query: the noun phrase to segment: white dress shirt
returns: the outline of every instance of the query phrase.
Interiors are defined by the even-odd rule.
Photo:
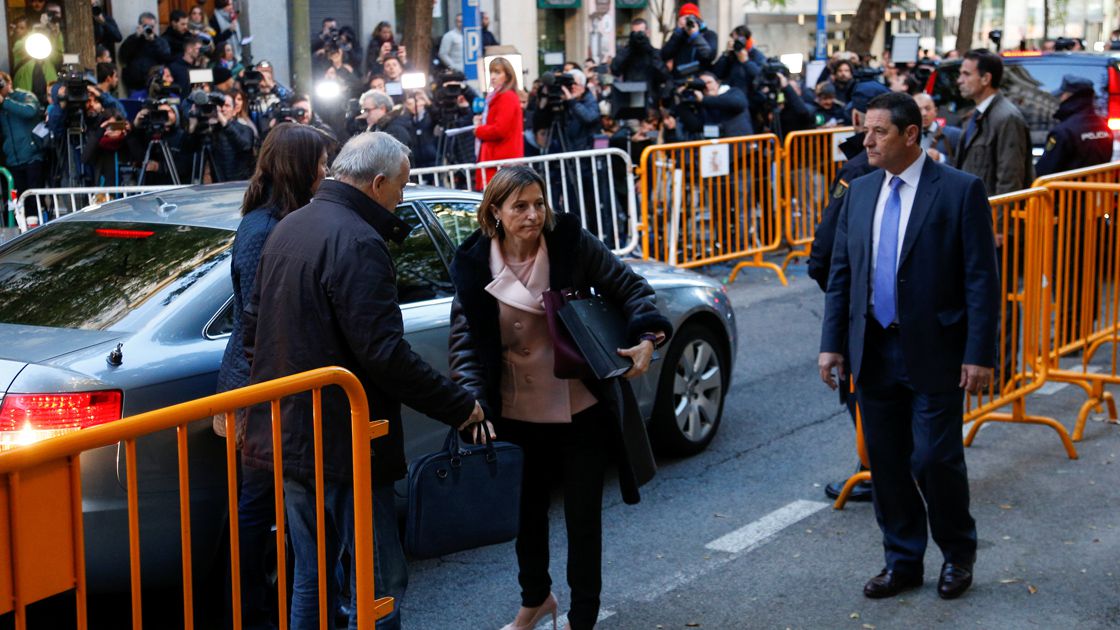
[[[975,108],[976,112],[975,116],[981,116],[991,104],[998,92],[994,93],[978,104]]]
[[[901,204],[900,209],[896,257],[896,270],[900,261],[901,253],[922,170],[927,159],[924,150],[915,161],[898,176],[903,182],[898,188]],[[876,204],[873,220],[873,236],[871,258],[871,279],[875,277],[876,268],[881,230],[885,206],[890,193],[890,182],[894,176],[890,172],[886,172]],[[871,296],[869,303],[874,304],[873,280],[870,284]]]

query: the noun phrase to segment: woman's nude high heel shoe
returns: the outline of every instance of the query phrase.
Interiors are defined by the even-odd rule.
[[[553,630],[557,629],[558,609],[558,603],[554,595],[550,593],[547,599],[539,606],[534,610],[528,622],[518,625],[516,619],[512,622],[501,629],[503,630],[533,630],[542,619],[551,613],[553,624]]]

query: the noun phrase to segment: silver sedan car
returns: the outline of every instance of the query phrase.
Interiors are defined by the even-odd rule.
[[[10,448],[214,393],[218,368],[232,327],[231,247],[239,221],[244,182],[178,189],[120,200],[89,208],[39,227],[0,247],[0,448]],[[673,322],[677,334],[647,375],[636,382],[636,391],[656,445],[661,452],[692,454],[703,451],[718,429],[737,344],[733,310],[721,285],[705,276],[655,263],[632,260],[630,264],[656,288],[658,308]],[[402,246],[393,245],[407,341],[431,364],[446,372],[450,302],[454,291],[447,267],[459,242],[474,231],[479,194],[410,186],[396,214],[414,227]],[[93,590],[128,590],[127,511],[123,449],[118,444],[82,455],[88,582]],[[138,441],[142,574],[145,586],[173,585],[180,578],[180,554],[175,432],[162,432]],[[226,517],[224,441],[213,433],[209,422],[196,422],[189,431],[193,552],[197,576],[223,564]],[[447,427],[405,409],[406,451],[411,458],[440,449]]]

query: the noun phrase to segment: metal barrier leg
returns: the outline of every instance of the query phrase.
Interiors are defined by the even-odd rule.
[[[760,252],[755,254],[751,259],[740,262],[733,268],[728,278],[728,283],[734,283],[740,270],[747,267],[771,269],[776,273],[783,286],[788,286],[788,281],[782,267],[763,259],[763,254]]]
[[[867,482],[871,480],[871,471],[861,471],[854,474],[848,479],[839,495],[835,501],[833,506],[834,510],[843,510],[851,493],[856,485],[863,482]]]
[[[973,441],[981,426],[989,422],[1000,422],[1024,424],[1035,424],[1050,427],[1057,432],[1070,459],[1078,459],[1078,455],[1069,434],[1064,426],[1056,420],[1048,417],[1027,415],[1025,411],[1025,398],[1019,398],[1012,402],[1012,413],[993,413],[987,414],[975,420],[968,434],[964,440],[964,447],[971,447]]]
[[[792,261],[798,258],[808,258],[811,252],[811,243],[798,248],[789,250],[781,266],[781,270],[784,272]]]
[[[1109,423],[1118,424],[1115,400],[1111,392],[1104,391],[1104,381],[1094,380],[1089,389],[1089,398],[1080,408],[1072,436],[1073,441],[1078,442],[1082,440],[1086,423],[1090,412],[1095,410],[1099,413],[1103,410],[1102,403],[1107,405],[1109,414]]]

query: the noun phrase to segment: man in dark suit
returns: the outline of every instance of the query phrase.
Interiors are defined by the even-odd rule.
[[[833,389],[846,368],[843,352],[847,349],[863,416],[863,428],[871,467],[875,513],[884,537],[886,567],[864,585],[864,594],[871,598],[889,597],[921,585],[928,526],[944,557],[937,591],[943,599],[957,598],[971,585],[977,538],[974,521],[969,512],[969,490],[961,436],[964,391],[977,392],[992,382],[999,311],[999,286],[990,206],[981,180],[930,160],[920,147],[921,113],[911,96],[894,92],[874,98],[869,105],[864,142],[871,165],[883,169],[852,181],[838,219],[823,326],[819,368],[821,379]]]

